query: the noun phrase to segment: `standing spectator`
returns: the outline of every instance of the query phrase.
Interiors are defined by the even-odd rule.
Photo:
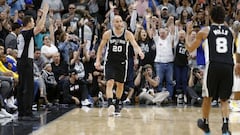
[[[33,56],[34,50],[34,35],[38,34],[43,28],[44,26],[49,7],[46,3],[43,8],[43,14],[41,19],[35,27],[34,21],[32,17],[28,16],[26,16],[23,20],[23,28],[21,32],[22,33],[18,35],[18,60],[17,65],[19,76],[19,83],[17,95],[18,107],[19,115],[18,113],[18,118],[19,120],[28,121],[32,121],[39,120],[39,118],[34,116],[32,112],[33,94],[34,81],[33,78],[33,62],[34,54]]]
[[[78,22],[79,22],[81,18],[80,14],[76,14],[76,12],[75,14],[76,8],[74,4],[70,4],[68,7],[68,13],[63,14],[62,18],[62,22],[64,26],[71,26],[73,29],[74,32],[77,28]]]
[[[78,44],[80,44],[78,37],[75,35],[71,35],[65,32],[63,32],[60,36],[60,41],[58,47],[58,48],[62,56],[64,61],[68,64],[70,63],[70,57],[73,53],[73,52],[78,50],[79,46]]]
[[[139,61],[139,65],[142,66],[147,65],[145,64],[149,64],[153,66],[154,66],[154,60],[156,53],[156,46],[152,38],[150,38],[146,30],[141,27],[138,24],[137,26],[136,35],[135,35],[137,42],[141,48],[145,56],[145,58],[144,59]]]
[[[182,1],[182,6],[181,6],[177,8],[176,9],[177,16],[181,16],[180,15],[183,9],[186,9],[189,14],[194,15],[193,10],[190,5],[189,1],[187,0],[182,0],[181,3]]]
[[[189,54],[185,47],[185,38],[186,34],[184,30],[180,30],[179,33],[177,29],[176,32],[176,38],[174,42],[175,42],[175,53],[174,64],[176,83],[175,89],[178,90],[184,90],[180,92],[183,92],[184,96],[184,102],[187,103],[187,97],[186,99],[187,92],[187,88],[188,70],[188,58]]]
[[[166,6],[169,14],[172,16],[176,16],[175,17],[177,16],[175,10],[176,10],[174,6],[168,1],[170,0],[162,0],[162,5],[161,3],[158,7],[160,11],[164,5],[165,6]]]
[[[50,18],[50,23],[49,28],[50,36],[46,35],[43,38],[43,46],[41,48],[41,55],[45,57],[47,62],[51,63],[52,61],[53,54],[57,53],[58,51],[57,47],[55,45],[55,40],[53,28],[53,20],[54,19]]]
[[[148,34],[149,32],[151,36],[152,35],[153,33],[153,39],[156,45],[156,56],[154,62],[156,73],[159,78],[160,78],[160,82],[158,87],[158,91],[162,91],[162,89],[164,86],[164,78],[166,81],[166,87],[170,94],[169,99],[170,102],[172,102],[173,90],[173,63],[174,59],[173,50],[173,43],[172,45],[173,39],[173,35],[174,33],[172,27],[171,29],[170,24],[173,24],[174,17],[170,17],[167,24],[170,26],[169,27],[165,28],[161,28],[160,25],[161,24],[158,24],[159,30],[158,28],[159,36],[156,30],[156,20],[153,20],[151,26],[152,24],[153,29],[152,30],[152,34],[151,33],[151,31],[149,25],[147,24],[148,28],[147,26]],[[158,22],[161,22],[161,18],[159,13],[158,16],[159,15],[158,20],[159,18]],[[150,23],[149,17],[147,17],[147,23],[149,23]]]
[[[53,12],[53,17],[56,21],[56,19],[61,19],[61,12],[65,11],[64,10],[64,7],[62,1],[63,0],[42,0],[42,2],[41,6],[42,8],[44,3],[48,3],[49,7],[49,11],[52,12]]]
[[[17,11],[21,10],[25,10],[25,1],[23,0],[7,0],[7,3],[10,7],[10,16],[14,16],[16,10],[19,10]]]

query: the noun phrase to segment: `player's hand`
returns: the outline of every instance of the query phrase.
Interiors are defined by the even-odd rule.
[[[236,76],[240,76],[240,63],[236,63],[238,64],[235,64],[235,74]]]
[[[143,52],[141,50],[139,53],[140,58],[143,59],[144,59],[145,56]]]
[[[101,66],[100,62],[96,61],[94,65],[97,70],[101,70]]]

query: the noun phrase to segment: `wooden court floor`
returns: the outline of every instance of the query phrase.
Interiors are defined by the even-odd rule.
[[[32,135],[203,135],[203,133],[196,125],[197,119],[201,117],[201,108],[193,107],[177,107],[159,107],[155,106],[145,107],[132,107],[124,108],[121,112],[121,117],[107,117],[107,108],[76,108],[65,114],[57,119],[42,127],[38,130],[32,133]],[[220,113],[219,114],[220,108],[214,108],[211,110],[210,127],[211,131],[211,135],[221,135],[221,131],[222,119]],[[240,135],[240,112],[231,112],[230,117],[230,128],[232,132],[232,135]]]

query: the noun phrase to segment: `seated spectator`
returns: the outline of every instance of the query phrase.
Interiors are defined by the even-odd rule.
[[[1,72],[6,76],[13,77],[14,79],[18,79],[18,74],[13,72],[13,71],[6,68],[1,60],[0,61],[0,72]],[[0,44],[0,57],[4,56],[4,46]]]
[[[17,72],[17,49],[13,49],[13,51],[11,48],[7,54],[6,58],[8,63],[11,63],[12,65],[12,70],[13,72]]]
[[[54,73],[52,72],[52,68],[51,64],[47,63],[44,67],[41,73],[41,75],[44,81],[46,86],[47,98],[50,102],[51,102],[58,99],[58,93],[56,88],[57,84],[55,77],[54,78]]]
[[[79,80],[77,75],[77,71],[75,69],[71,69],[69,72],[69,79],[65,80],[63,83],[63,99],[64,103],[70,104],[74,104],[82,106],[87,106],[91,105],[91,102],[89,102],[88,97],[88,92],[87,87],[84,81]]]
[[[55,53],[53,56],[53,62],[51,64],[53,73],[54,73],[55,78],[57,82],[57,86],[58,94],[61,94],[59,95],[60,97],[58,98],[61,98],[62,94],[62,84],[64,80],[68,78],[68,65],[65,61],[61,61],[60,57],[60,53]],[[61,99],[60,100],[61,102]]]
[[[157,87],[159,83],[159,78],[154,75],[152,67],[150,64],[146,64],[146,65],[140,67],[136,78],[134,81],[135,86],[138,87],[139,99],[140,103],[151,104],[160,103],[166,99],[169,95],[169,92],[166,91],[160,92],[157,93]]]
[[[41,54],[41,52],[39,48],[35,48],[34,53],[34,62],[37,66],[39,69],[40,72],[42,70],[44,66],[47,62],[43,57]]]
[[[14,104],[13,89],[14,85],[14,81],[12,77],[4,76],[1,72],[0,74],[0,78],[1,82],[0,93],[1,100],[0,101],[1,102],[0,109],[1,109],[0,112],[0,118],[3,117],[12,117],[14,116],[6,111],[7,110],[12,109],[16,111],[17,110],[17,106],[15,105]]]
[[[35,96],[37,96],[37,93],[39,93],[39,98],[43,98],[44,100],[43,99],[43,104],[48,105],[50,105],[49,100],[48,102],[47,96],[46,85],[44,80],[41,74],[41,72],[36,64],[34,62],[34,100],[39,99]]]

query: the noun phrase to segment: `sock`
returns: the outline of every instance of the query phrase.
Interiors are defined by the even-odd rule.
[[[116,106],[119,106],[120,99],[116,99]]]
[[[204,118],[203,119],[204,124],[208,124],[207,125],[209,124],[208,119]]]
[[[229,119],[227,118],[223,118],[223,121],[222,132],[225,133],[228,131],[228,123]]]
[[[112,98],[108,98],[108,106],[113,105],[112,99],[113,100]]]
[[[223,123],[227,123],[228,125],[229,118],[225,117],[227,118],[223,118]]]

